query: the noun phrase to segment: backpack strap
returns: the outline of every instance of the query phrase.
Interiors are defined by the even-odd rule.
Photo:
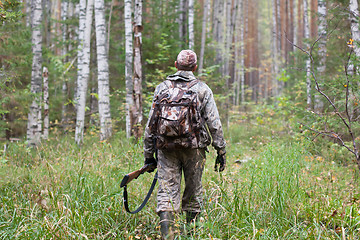
[[[189,89],[196,85],[198,82],[199,84],[199,80],[197,79],[190,81],[188,87]]]

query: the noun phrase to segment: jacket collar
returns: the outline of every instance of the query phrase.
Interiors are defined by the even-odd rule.
[[[185,71],[179,70],[181,71],[178,71],[174,74],[167,77],[168,80],[176,80],[191,81],[196,79],[196,78],[192,71]]]

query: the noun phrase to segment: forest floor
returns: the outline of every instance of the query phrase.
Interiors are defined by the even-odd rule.
[[[227,149],[227,169],[221,174],[214,172],[215,151],[211,149],[208,155],[203,177],[204,199],[204,206],[198,226],[194,228],[185,224],[185,216],[179,215],[176,219],[177,239],[360,239],[360,202],[359,173],[356,166],[350,161],[345,164],[326,151],[314,151],[313,143],[297,135],[292,128],[256,120],[235,122],[226,129]],[[122,199],[122,191],[119,184],[125,174],[140,168],[143,163],[142,144],[133,144],[131,140],[126,140],[124,132],[117,132],[109,142],[99,142],[96,132],[88,131],[83,148],[76,147],[72,136],[54,135],[35,150],[27,148],[25,142],[8,143],[0,154],[0,239],[159,239],[159,220],[155,212],[157,194],[153,194],[143,211],[134,215],[127,214],[124,209]],[[146,173],[129,184],[129,205],[132,210],[142,201],[151,184],[153,174]]]

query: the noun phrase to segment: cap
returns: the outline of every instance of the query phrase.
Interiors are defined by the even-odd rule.
[[[195,52],[191,50],[183,50],[178,54],[177,59],[177,63],[182,66],[185,67],[189,67],[191,68],[195,66],[197,62],[197,57]]]

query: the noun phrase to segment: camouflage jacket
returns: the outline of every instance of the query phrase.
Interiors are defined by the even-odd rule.
[[[218,111],[213,95],[212,90],[203,82],[199,81],[198,83],[194,85],[191,89],[197,92],[199,96],[200,102],[200,112],[206,123],[207,129],[205,125],[201,130],[201,137],[199,141],[199,148],[206,148],[211,142],[212,137],[212,146],[218,151],[225,152],[225,148],[226,144],[223,136],[223,132],[221,123]],[[155,151],[154,139],[157,138],[151,132],[149,126],[149,121],[151,118],[154,111],[154,105],[155,107],[154,100],[150,111],[148,120],[145,131],[144,144],[144,155],[146,159],[152,157]],[[179,71],[172,75],[168,76],[166,80],[175,81],[179,80],[184,81],[191,81],[197,79],[191,71]],[[166,84],[163,82],[156,87],[154,94],[154,98],[167,88]]]

